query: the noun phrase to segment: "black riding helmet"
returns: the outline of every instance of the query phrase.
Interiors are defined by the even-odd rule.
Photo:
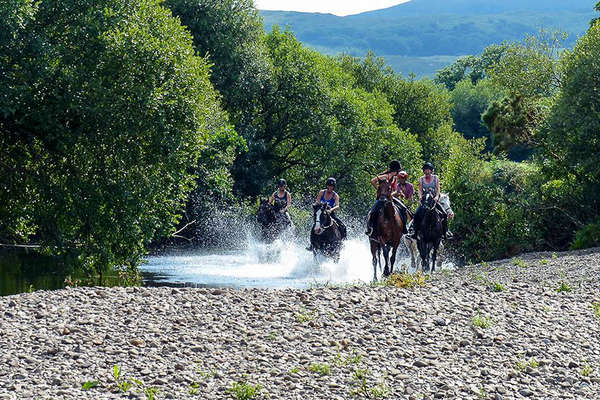
[[[336,179],[332,177],[329,177],[326,181],[326,186],[327,186],[331,185],[335,187],[336,185]]]
[[[285,187],[287,184],[286,180],[284,179],[280,179],[278,183],[278,187]]]
[[[401,166],[399,161],[395,160],[394,160],[390,162],[389,166],[389,170],[392,172],[397,172],[401,170]]]
[[[425,162],[423,165],[422,170],[429,169],[432,171],[434,170],[434,168],[433,164],[429,162]]]

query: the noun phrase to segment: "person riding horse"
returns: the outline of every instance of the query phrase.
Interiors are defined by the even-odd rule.
[[[330,176],[326,181],[326,189],[320,190],[316,198],[315,204],[321,204],[326,203],[331,207],[325,211],[331,215],[329,216],[335,221],[339,228],[342,240],[346,239],[347,235],[347,229],[345,225],[334,212],[340,208],[340,199],[338,194],[334,190],[336,186],[336,179]],[[306,250],[313,251],[312,246],[308,246]]]
[[[271,195],[269,199],[269,204],[273,205],[277,215],[277,223],[280,223],[284,226],[289,226],[292,224],[290,216],[288,210],[291,205],[291,194],[287,190],[287,183],[284,178],[279,180],[279,181],[277,190]]]
[[[439,177],[433,174],[434,166],[429,162],[425,162],[422,168],[424,175],[419,180],[418,188],[419,202],[419,206],[414,216],[413,222],[408,237],[415,239],[418,237],[420,222],[422,220],[425,209],[422,203],[424,198],[424,195],[428,193],[432,195],[434,200],[436,203],[436,209],[442,218],[442,226],[444,239],[452,238],[452,234],[448,229],[448,218],[453,218],[453,214],[448,215],[438,202],[440,195],[440,184]]]
[[[377,175],[370,180],[371,184],[377,191],[380,181],[385,181],[389,182],[393,193],[397,192],[397,177],[401,169],[399,161],[394,160],[389,163],[389,169]],[[365,232],[371,240],[375,239],[377,235],[376,228],[376,220],[379,213],[385,202],[385,199],[377,198],[367,217],[367,231]],[[405,215],[403,219],[404,224],[406,219]],[[398,207],[401,209],[405,207]]]
[[[407,182],[408,174],[406,171],[399,171],[397,178],[397,183],[395,189],[396,189],[392,194],[394,202],[398,207],[402,219],[403,225],[403,234],[407,234],[407,214],[410,214],[412,219],[413,215],[409,208],[412,203],[414,192],[414,186],[409,182]],[[401,199],[404,199],[408,204],[407,206]]]

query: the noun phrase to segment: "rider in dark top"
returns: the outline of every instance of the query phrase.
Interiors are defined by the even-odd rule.
[[[278,216],[278,220],[282,220],[284,224],[289,225],[291,224],[291,219],[289,215],[288,210],[291,205],[291,194],[287,190],[287,184],[285,179],[280,179],[278,185],[278,189],[274,192],[269,199],[269,203],[274,206],[276,212]]]
[[[347,237],[347,229],[345,225],[339,218],[336,214],[335,211],[340,208],[339,201],[339,196],[334,190],[336,186],[336,178],[331,177],[326,180],[326,189],[320,190],[316,198],[315,204],[319,204],[326,203],[331,207],[328,211],[331,217],[337,224],[339,228],[342,240]],[[309,246],[307,249],[312,251],[312,247]]]

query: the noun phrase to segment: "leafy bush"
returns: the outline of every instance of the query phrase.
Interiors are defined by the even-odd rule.
[[[591,247],[600,246],[600,217],[593,222],[588,224],[576,232],[575,239],[571,245],[571,250],[589,248]]]

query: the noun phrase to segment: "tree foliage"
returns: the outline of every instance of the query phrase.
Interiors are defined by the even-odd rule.
[[[578,214],[581,221],[585,222],[600,214],[600,201],[597,195],[600,191],[600,135],[600,95],[598,91],[600,84],[600,24],[595,24],[578,42],[573,51],[564,60],[564,75],[560,93],[552,109],[546,124],[539,134],[545,145],[541,150],[544,159],[543,163],[547,175],[552,178],[562,180],[571,176],[576,184],[573,188],[573,193],[579,201]]]
[[[178,219],[183,205],[194,183],[193,166],[212,135],[224,132],[227,117],[220,109],[218,98],[210,83],[208,62],[195,56],[189,33],[154,0],[123,0],[38,2],[24,0],[0,3],[0,19],[10,22],[1,37],[0,112],[0,175],[4,177],[0,184],[0,238],[11,241],[36,240],[55,253],[77,248],[88,263],[100,269],[113,264],[135,265],[151,239],[169,233]]]

